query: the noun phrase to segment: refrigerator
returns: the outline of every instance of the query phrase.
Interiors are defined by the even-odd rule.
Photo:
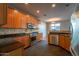
[[[71,39],[72,37],[71,41],[71,45],[70,50],[72,54],[72,55],[79,56],[79,17],[75,14],[74,13],[71,17],[71,25],[72,23],[71,30],[71,34],[72,32]]]

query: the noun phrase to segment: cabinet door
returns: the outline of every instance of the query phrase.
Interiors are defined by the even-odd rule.
[[[60,34],[59,39],[59,46],[62,46],[60,47],[65,48],[65,39],[64,35]]]
[[[71,39],[70,41],[70,35],[66,35],[65,37],[65,41],[66,47],[65,45],[66,50],[68,50],[69,52],[70,47],[70,43]]]
[[[62,36],[62,33],[59,37],[59,45],[63,48],[69,51],[70,43],[70,35],[65,34],[67,35],[63,34]]]
[[[8,6],[7,19],[7,24],[6,24],[1,27],[8,28],[26,28],[26,22],[27,22],[25,18],[24,14],[22,14],[22,13],[18,11],[19,12],[15,12],[16,10],[9,7]]]
[[[6,24],[7,16],[7,4],[1,3],[0,4],[0,25],[2,25]]]

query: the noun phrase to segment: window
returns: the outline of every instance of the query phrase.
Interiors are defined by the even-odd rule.
[[[54,30],[60,30],[60,23],[52,23],[50,27],[52,27],[49,29]]]

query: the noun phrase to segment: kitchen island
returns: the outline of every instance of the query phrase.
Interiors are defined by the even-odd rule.
[[[71,35],[69,31],[52,31],[54,32],[50,32],[48,35],[48,44],[53,44],[61,47],[68,51],[69,51],[71,38]]]

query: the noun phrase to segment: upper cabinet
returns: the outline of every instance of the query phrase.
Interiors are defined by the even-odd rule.
[[[7,24],[6,24],[1,27],[8,28],[27,28],[27,24],[30,23],[34,24],[32,25],[37,25],[39,21],[35,18],[33,16],[29,15],[29,17],[23,13],[10,7],[8,7],[7,11],[8,9],[7,14]]]
[[[5,3],[0,3],[0,26],[6,24],[7,16],[7,4]]]
[[[7,24],[3,25],[4,28],[27,28],[24,26],[26,26],[25,22],[26,22],[24,18],[24,15],[18,11],[12,8],[8,7],[7,18]]]

